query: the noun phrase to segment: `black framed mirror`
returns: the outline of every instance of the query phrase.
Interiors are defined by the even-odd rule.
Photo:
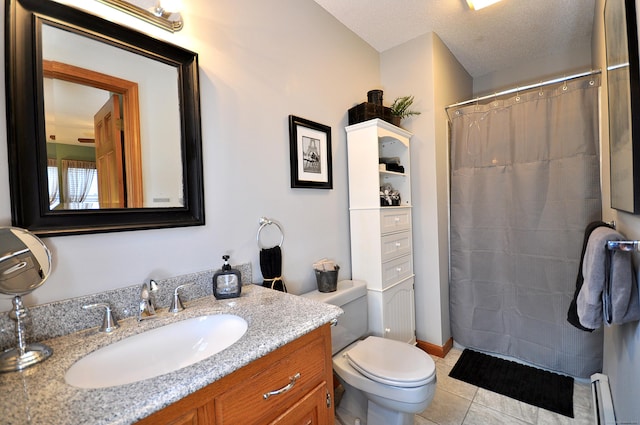
[[[49,0],[7,0],[5,12],[5,47],[7,122],[12,220],[14,226],[25,228],[40,236],[50,236],[199,225],[204,225],[203,175],[198,68],[198,57],[195,53],[84,12]]]
[[[638,40],[635,5],[635,0],[606,0],[604,11],[609,120],[610,176],[611,208],[636,214],[640,213],[640,147],[634,139],[640,138],[640,70],[638,56]]]

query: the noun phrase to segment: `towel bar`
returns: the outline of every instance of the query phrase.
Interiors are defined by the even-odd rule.
[[[635,240],[633,241],[607,241],[607,247],[609,250],[630,251],[640,251],[640,241]]]

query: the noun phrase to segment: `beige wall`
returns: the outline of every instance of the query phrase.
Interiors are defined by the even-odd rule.
[[[323,257],[334,258],[341,266],[341,276],[350,277],[345,127],[349,108],[366,99],[366,92],[380,82],[379,54],[311,0],[276,0],[265,2],[246,0],[191,0],[184,2],[184,30],[172,34],[121,15],[117,18],[151,34],[199,53],[201,94],[206,226],[196,227],[46,238],[45,242],[53,254],[53,273],[47,282],[26,299],[27,306],[140,283],[149,278],[162,278],[218,267],[222,264],[221,256],[229,252],[233,264],[252,262],[255,281],[260,279],[256,235],[259,217],[266,216],[278,220],[284,228],[283,275],[291,291],[297,293],[313,289],[316,285],[311,263]],[[300,116],[332,127],[334,190],[290,189],[288,114]],[[0,225],[10,225],[11,217],[8,178],[5,122],[0,120]],[[0,312],[10,309],[9,297],[1,296]],[[5,116],[5,103],[0,101],[0,115]],[[98,7],[98,2],[83,2]],[[2,67],[0,80],[5,81]]]
[[[415,96],[415,108],[421,115],[405,120],[401,125],[414,134],[411,144],[414,267],[415,273],[416,321],[417,339],[441,346],[450,338],[448,284],[448,128],[445,106],[471,96],[472,79],[435,33],[429,33],[381,53],[381,75],[385,98],[389,104],[397,97],[411,94]]]

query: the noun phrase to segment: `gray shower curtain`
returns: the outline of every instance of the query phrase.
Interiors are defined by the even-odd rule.
[[[602,331],[587,333],[574,328],[565,319],[574,292],[585,228],[589,222],[601,219],[601,199],[599,179],[598,94],[599,78],[593,76],[523,93],[485,105],[472,105],[451,111],[451,259],[450,310],[453,339],[463,346],[514,357],[549,369],[583,378],[602,369]]]

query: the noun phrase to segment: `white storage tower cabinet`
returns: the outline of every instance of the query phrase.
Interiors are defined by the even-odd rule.
[[[412,251],[410,159],[410,139],[412,134],[383,120],[374,119],[347,127],[350,227],[352,271],[352,278],[365,281],[368,289],[369,329],[372,334],[413,344],[416,344],[415,329],[414,281]],[[389,183],[400,195],[400,203],[396,206],[381,206],[380,187]],[[398,171],[387,171],[385,165],[380,163],[381,158],[390,159],[405,169]]]

